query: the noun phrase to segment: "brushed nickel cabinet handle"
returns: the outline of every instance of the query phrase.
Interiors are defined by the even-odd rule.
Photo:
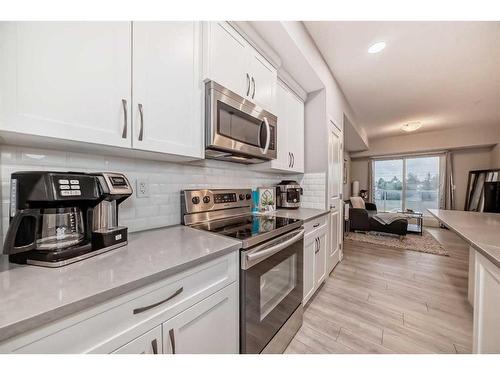
[[[321,223],[317,223],[313,225],[314,228],[318,227],[320,224]]]
[[[138,105],[140,117],[140,130],[138,140],[141,141],[143,140],[144,124],[143,107],[143,106],[140,102]]]
[[[291,154],[289,151],[288,155],[289,153],[289,162],[288,167],[291,168]]]
[[[252,99],[255,97],[256,87],[256,83],[254,79],[254,77],[252,77],[251,80],[253,84],[253,88]]]
[[[138,314],[144,312],[160,305],[170,300],[183,292],[183,287],[181,287],[171,295],[165,299],[151,305],[140,308],[137,308],[133,310],[133,314]]]
[[[153,354],[158,354],[158,346],[157,339],[153,339],[151,343]]]
[[[248,73],[246,73],[247,83],[247,89],[246,96],[249,96],[251,84],[250,86],[250,77]]]
[[[122,105],[124,116],[124,124],[122,134],[122,138],[127,138],[128,119],[127,110],[127,101],[126,99],[122,99]]]
[[[316,254],[318,253],[320,249],[319,240],[318,238],[315,239],[316,243],[316,247],[315,254]]]
[[[176,354],[175,343],[175,338],[174,329],[170,329],[169,332],[169,337],[172,349],[172,354]]]
[[[294,153],[293,152],[291,153],[292,157],[292,169],[294,166],[294,160],[295,162],[294,157]]]

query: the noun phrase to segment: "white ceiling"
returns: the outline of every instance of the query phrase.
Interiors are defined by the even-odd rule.
[[[304,23],[320,50],[353,109],[359,124],[365,128],[370,139],[403,134],[400,125],[410,121],[422,121],[422,127],[418,132],[464,126],[491,126],[497,124],[500,128],[500,22],[348,22],[317,21]],[[366,53],[369,46],[378,41],[385,41],[388,46],[378,54]]]

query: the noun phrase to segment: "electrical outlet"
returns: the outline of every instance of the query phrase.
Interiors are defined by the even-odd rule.
[[[137,198],[145,198],[149,197],[149,183],[147,179],[137,179],[136,182],[136,194]]]

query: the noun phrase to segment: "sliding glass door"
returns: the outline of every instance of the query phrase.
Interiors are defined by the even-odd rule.
[[[439,200],[440,160],[439,156],[420,156],[418,157],[403,157],[391,159],[373,160],[373,174],[372,189],[374,200],[379,211],[392,212],[403,211],[407,209],[428,214],[427,208],[439,208]]]
[[[378,160],[374,161],[373,175],[374,179],[373,183],[374,201],[379,211],[388,212],[402,211],[403,207],[403,159],[393,159],[391,160]]]

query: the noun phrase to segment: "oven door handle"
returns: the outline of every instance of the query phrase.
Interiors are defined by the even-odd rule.
[[[266,143],[264,149],[261,150],[262,154],[265,155],[267,154],[270,144],[271,136],[271,132],[269,123],[267,117],[263,116],[263,121],[266,127]]]
[[[254,262],[258,260],[261,260],[270,256],[282,250],[290,245],[295,242],[303,236],[305,231],[304,228],[292,233],[298,233],[287,240],[276,245],[256,252],[255,253],[247,254],[246,257],[247,262]]]

